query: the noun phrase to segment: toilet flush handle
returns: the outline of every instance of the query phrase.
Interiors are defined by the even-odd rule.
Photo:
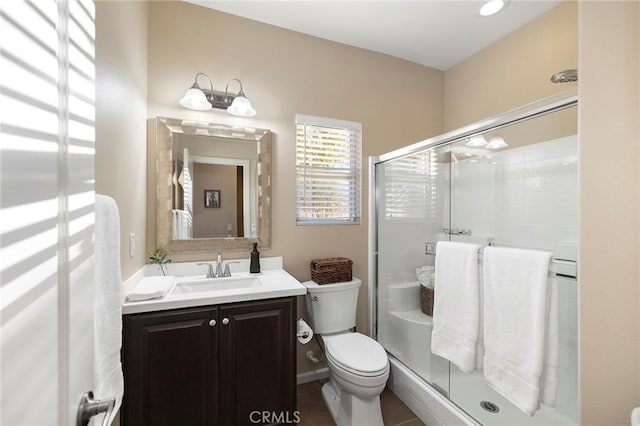
[[[320,300],[319,299],[318,296],[313,296],[312,299],[312,301],[316,302]]]

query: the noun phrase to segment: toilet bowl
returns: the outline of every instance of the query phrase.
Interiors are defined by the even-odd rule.
[[[336,424],[340,426],[355,425],[383,425],[379,395],[383,391],[389,376],[389,364],[387,355],[384,349],[378,342],[360,333],[350,331],[355,325],[355,315],[358,289],[361,284],[360,280],[356,279],[343,283],[319,285],[312,281],[303,283],[307,288],[307,307],[308,319],[314,332],[318,337],[329,367],[329,382],[322,387],[323,397]]]

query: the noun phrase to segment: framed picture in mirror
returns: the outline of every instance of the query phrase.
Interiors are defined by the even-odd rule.
[[[204,189],[204,208],[221,208],[220,197],[220,190],[208,190]]]

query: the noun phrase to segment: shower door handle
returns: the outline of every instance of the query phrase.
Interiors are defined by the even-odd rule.
[[[442,233],[445,235],[454,235],[471,236],[471,230],[467,229],[462,229],[452,228],[454,229],[446,228],[442,228]]]

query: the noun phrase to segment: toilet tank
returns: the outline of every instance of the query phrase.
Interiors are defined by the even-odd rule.
[[[315,334],[335,333],[348,330],[356,326],[356,313],[358,292],[362,281],[354,277],[353,281],[319,285],[313,281],[309,281],[302,283],[307,289],[306,300],[307,318]]]

